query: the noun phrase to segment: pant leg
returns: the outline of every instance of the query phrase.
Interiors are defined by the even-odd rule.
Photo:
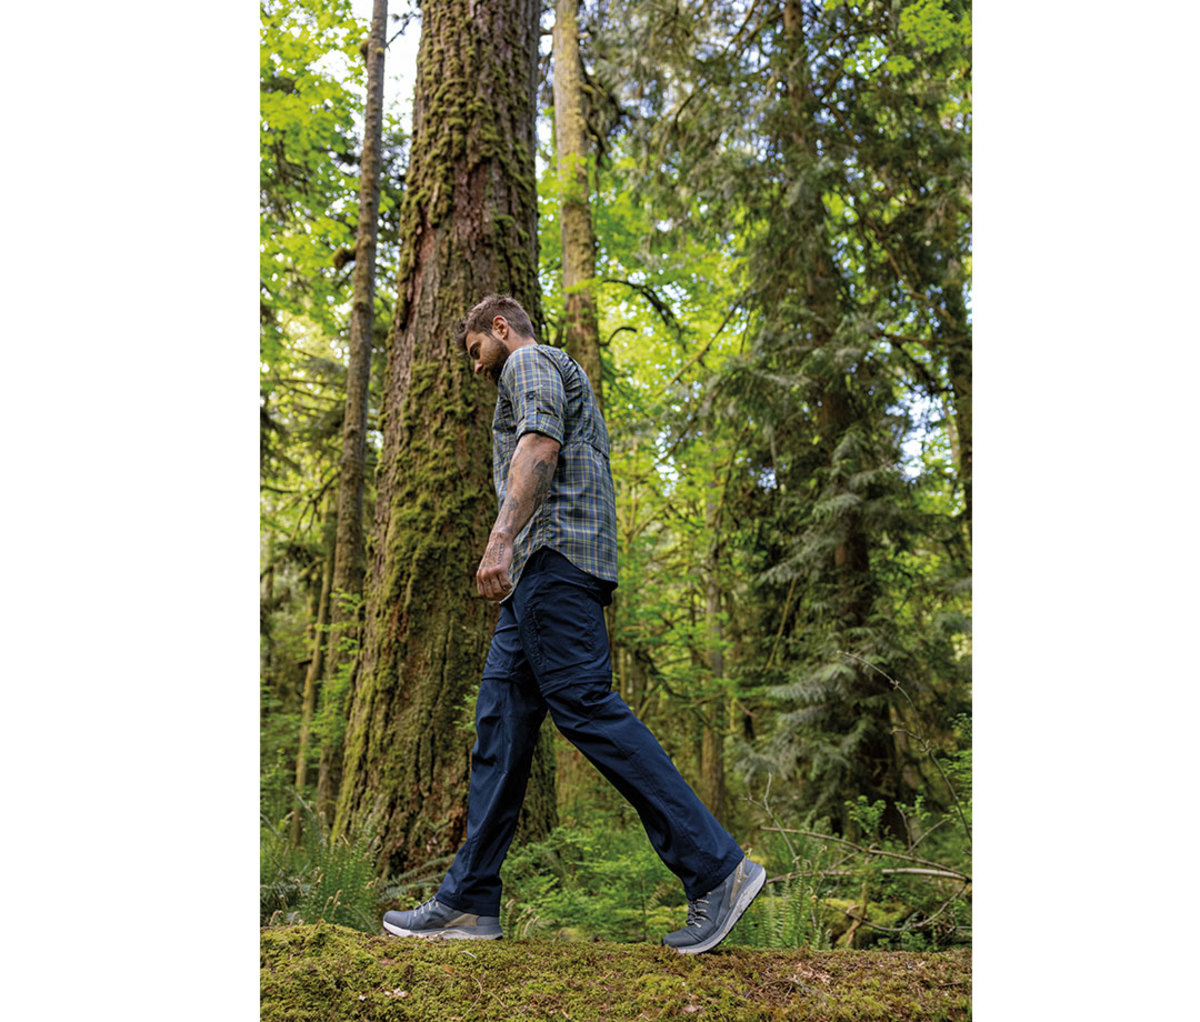
[[[468,801],[467,838],[454,860],[437,894],[438,900],[460,911],[491,916],[499,916],[501,884],[499,870],[514,835],[531,768],[532,757],[547,708],[538,691],[521,645],[511,600],[502,606],[480,685],[476,713],[476,742],[473,748]]]
[[[689,899],[700,896],[715,888],[741,860],[744,853],[688,785],[652,734],[611,687],[611,668],[603,607],[608,601],[608,589],[555,552],[549,551],[530,563],[513,601],[522,647],[556,725],[636,809],[650,841],[665,865],[681,879]]]

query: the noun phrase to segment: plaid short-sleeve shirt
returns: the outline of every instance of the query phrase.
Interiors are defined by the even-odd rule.
[[[609,438],[586,372],[562,350],[538,343],[517,347],[508,357],[498,380],[498,397],[493,420],[493,478],[499,504],[503,506],[511,460],[520,436],[533,431],[549,436],[561,444],[549,492],[515,541],[511,575],[514,588],[529,557],[543,546],[557,551],[586,573],[615,584],[617,580],[617,552],[615,497],[609,461]]]

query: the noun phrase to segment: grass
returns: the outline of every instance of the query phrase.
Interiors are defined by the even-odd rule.
[[[692,1018],[716,1020],[914,1020],[942,1022],[971,1018],[971,953],[967,948],[935,953],[851,951],[769,950],[734,947],[699,956],[683,956],[657,945],[531,940],[433,942],[372,936],[340,926],[323,924],[261,930],[261,1019],[265,1022],[334,1022],[344,1020],[479,1022],[512,1018],[585,1022]]]

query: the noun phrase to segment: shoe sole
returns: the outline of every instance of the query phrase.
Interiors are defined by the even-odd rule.
[[[763,867],[757,874],[748,881],[739,893],[723,927],[703,942],[692,947],[683,948],[679,947],[673,949],[682,954],[700,954],[715,948],[731,931],[764,886],[766,878],[766,871]]]
[[[460,939],[493,940],[502,938],[502,932],[488,933],[473,932],[463,929],[446,929],[431,931],[410,931],[384,921],[383,928],[393,935],[401,937],[417,937],[428,940],[449,939]]]

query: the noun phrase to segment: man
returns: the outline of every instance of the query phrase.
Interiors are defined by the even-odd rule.
[[[435,897],[414,910],[387,912],[383,927],[398,936],[492,939],[501,937],[499,869],[514,834],[540,726],[548,710],[558,728],[636,808],[656,853],[682,881],[689,901],[687,926],[663,937],[663,943],[689,955],[711,950],[728,934],[765,883],[764,867],[752,862],[691,790],[652,735],[613,690],[604,611],[617,584],[615,504],[607,432],[585,371],[561,350],[538,344],[528,316],[513,298],[491,294],[469,311],[458,338],[480,374],[499,388],[493,423],[493,476],[500,507],[475,579],[479,594],[502,605],[479,690],[468,807],[467,836]]]

